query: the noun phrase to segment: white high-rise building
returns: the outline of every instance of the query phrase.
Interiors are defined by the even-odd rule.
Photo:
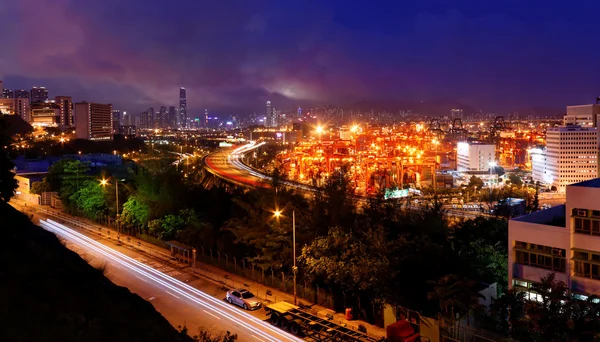
[[[546,160],[547,154],[545,149],[537,148],[533,148],[528,151],[531,159],[532,178],[534,182],[539,182],[543,184],[552,183],[549,180],[546,170],[546,166],[547,164]]]
[[[460,142],[457,145],[457,171],[488,171],[491,163],[495,161],[495,144],[476,143]]]
[[[570,125],[553,128],[548,128],[546,135],[547,146],[546,153],[546,171],[545,182],[556,187],[559,192],[564,192],[567,185],[591,179],[598,177],[598,133],[596,128],[592,127],[582,127],[578,125]]]
[[[268,127],[276,127],[276,124],[274,115],[274,111],[272,106],[271,101],[266,101],[266,119],[265,126]]]

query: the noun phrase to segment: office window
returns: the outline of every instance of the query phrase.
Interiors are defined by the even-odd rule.
[[[515,262],[519,264],[542,268],[558,272],[565,272],[566,266],[566,250],[564,249],[536,244],[530,244],[525,242],[517,241],[516,240],[514,249],[515,251]]]
[[[574,250],[574,271],[575,275],[588,278],[595,279],[600,279],[600,253],[588,252],[589,251]]]

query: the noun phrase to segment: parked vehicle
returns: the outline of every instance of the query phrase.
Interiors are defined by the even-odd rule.
[[[253,310],[258,309],[262,306],[262,302],[251,292],[245,289],[235,289],[228,291],[226,295],[226,299],[230,304],[234,304],[240,306],[246,310]]]

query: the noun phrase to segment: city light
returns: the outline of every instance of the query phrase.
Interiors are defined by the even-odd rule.
[[[319,126],[316,127],[315,131],[317,134],[321,134],[324,133],[324,129],[323,127],[319,125]]]
[[[105,179],[102,179],[100,182],[100,183],[102,186],[106,186],[108,183],[109,182]]]

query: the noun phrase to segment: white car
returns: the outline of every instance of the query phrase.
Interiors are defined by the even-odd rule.
[[[234,304],[240,306],[246,310],[253,310],[258,309],[262,306],[262,302],[251,292],[245,289],[235,289],[228,291],[226,295],[226,299],[230,304]]]

